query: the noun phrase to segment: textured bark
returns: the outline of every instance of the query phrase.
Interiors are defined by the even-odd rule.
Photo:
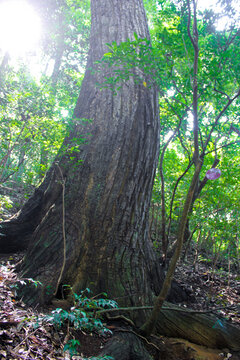
[[[138,336],[126,330],[126,332],[122,331],[123,332],[116,332],[114,335],[104,348],[100,355],[101,356],[111,356],[115,359],[122,360],[132,360],[130,359],[139,360],[151,360],[153,359],[148,352],[144,346],[143,342],[138,338]]]
[[[240,351],[240,329],[237,327],[232,325],[224,319],[220,319],[212,314],[197,313],[188,309],[179,308],[178,306],[164,302],[168,309],[162,309],[159,316],[156,327],[156,332],[163,335],[168,336],[187,339],[194,343],[220,349],[227,348],[236,351]]]
[[[142,337],[137,336],[137,332],[130,329],[120,329],[114,331],[114,335],[102,350],[100,356],[107,355],[119,360],[142,360],[153,359],[152,354],[157,359],[167,360],[186,359],[219,359],[219,353],[227,350],[232,354],[234,359],[239,359],[240,343],[240,333],[239,329],[227,324],[223,332],[213,327],[217,320],[214,316],[209,316],[202,314],[193,314],[185,309],[180,310],[179,307],[173,308],[170,310],[164,310],[160,313],[158,332],[163,335],[176,338],[167,340],[161,336],[156,343],[157,337],[155,336],[147,341]],[[180,339],[187,339],[191,341],[190,343]],[[201,347],[193,344],[204,345],[205,347]],[[154,342],[158,347],[153,346]],[[211,354],[216,356],[210,357]]]
[[[31,237],[34,231],[50,207],[54,202],[55,198],[57,198],[61,192],[62,187],[56,182],[56,174],[53,167],[48,173],[43,183],[35,191],[33,195],[25,204],[20,211],[7,221],[0,223],[0,253],[10,253],[27,249]],[[54,183],[56,187],[52,187]]]
[[[159,271],[152,248],[148,239],[148,213],[155,169],[158,156],[158,128],[159,124],[157,94],[154,89],[147,89],[141,84],[137,84],[131,79],[125,83],[115,96],[111,90],[98,88],[95,82],[101,82],[105,74],[101,73],[93,74],[87,69],[74,114],[76,118],[74,128],[64,143],[60,154],[47,175],[46,179],[15,219],[7,223],[2,224],[0,245],[6,249],[16,249],[19,242],[25,247],[30,238],[28,250],[21,269],[24,277],[30,277],[41,281],[44,285],[38,288],[35,294],[33,289],[24,290],[25,300],[31,303],[42,303],[51,298],[57,290],[60,272],[64,270],[60,283],[72,285],[75,293],[89,285],[97,292],[108,291],[109,296],[116,298],[123,304],[149,304],[152,300],[153,280],[159,288]],[[105,44],[114,41],[119,42],[134,38],[134,31],[142,38],[149,38],[147,23],[142,1],[92,0],[92,25],[88,63],[86,68],[93,67],[95,62],[108,50]],[[63,151],[76,143],[75,139],[84,137],[86,141],[79,151],[68,153]],[[63,239],[63,221],[65,226],[66,246],[66,262],[64,262]],[[64,203],[62,195],[63,181],[65,190]],[[83,122],[80,118],[91,119],[91,122]],[[62,214],[63,205],[65,210],[64,220]]]

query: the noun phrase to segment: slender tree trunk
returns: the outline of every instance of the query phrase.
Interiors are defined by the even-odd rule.
[[[41,145],[40,154],[40,166],[39,177],[41,181],[44,177],[46,172],[46,169],[48,165],[49,156],[49,152],[44,145]]]
[[[176,247],[168,268],[161,290],[155,301],[153,309],[151,314],[141,328],[141,332],[145,335],[149,336],[155,328],[158,322],[158,316],[161,310],[163,304],[167,296],[171,286],[171,284],[176,267],[178,261],[181,254],[182,247],[184,238],[184,232],[186,225],[187,220],[189,211],[197,182],[198,181],[201,168],[202,164],[200,162],[196,164],[195,172],[193,176],[191,182],[185,201],[184,206],[180,220],[178,229],[178,233]]]
[[[52,84],[53,88],[55,88],[57,84],[59,76],[62,60],[62,59],[66,46],[64,42],[64,33],[66,29],[64,21],[63,13],[59,13],[57,20],[58,32],[57,38],[56,47],[55,61],[53,71],[51,76]]]
[[[8,223],[2,224],[2,238],[1,245],[7,248],[17,246],[16,241],[22,241],[25,247],[30,237],[30,244],[21,268],[24,277],[29,277],[40,280],[43,284],[36,292],[31,288],[22,290],[28,303],[44,302],[51,298],[57,291],[59,284],[71,284],[75,293],[89,285],[97,292],[108,290],[109,296],[117,297],[122,304],[148,304],[152,299],[152,288],[157,269],[155,258],[148,236],[148,214],[155,170],[158,158],[159,126],[157,94],[154,89],[147,89],[141,84],[137,84],[131,79],[125,83],[115,96],[110,89],[100,89],[95,82],[101,82],[106,74],[102,72],[93,74],[88,69],[85,76],[75,110],[75,125],[70,135],[65,141],[58,157],[48,173],[44,182],[15,219]],[[92,0],[92,25],[89,55],[87,69],[91,68],[108,50],[105,44],[114,41],[119,43],[128,39],[134,39],[134,31],[142,38],[149,38],[147,23],[142,1],[138,0],[119,1],[101,0]],[[85,138],[85,143],[73,151],[68,150],[81,138]],[[160,283],[158,278],[156,282],[158,288]]]

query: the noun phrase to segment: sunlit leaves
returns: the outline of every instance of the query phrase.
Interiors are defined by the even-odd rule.
[[[199,183],[204,185],[202,193],[198,195],[192,210],[191,219],[191,228],[200,227],[211,230],[216,241],[223,238],[222,247],[230,240],[231,234],[228,229],[236,223],[235,211],[240,201],[239,194],[239,177],[235,176],[238,172],[237,167],[238,161],[236,156],[239,152],[239,97],[225,110],[226,104],[239,92],[239,30],[232,28],[231,32],[217,31],[212,24],[213,18],[206,20],[199,17],[198,21],[199,41],[198,76],[198,108],[200,156],[203,162]],[[161,129],[160,146],[162,151],[174,129],[179,129],[165,151],[163,163],[164,198],[166,211],[166,221],[171,217],[173,222],[177,222],[192,175],[192,168],[184,175],[184,171],[191,160],[193,153],[192,120],[191,114],[192,102],[192,92],[193,50],[188,36],[186,10],[164,1],[161,4],[161,9],[155,17],[155,23],[152,30],[153,38],[153,47],[157,47],[165,57],[165,65],[172,76],[161,79],[160,94],[160,115]],[[159,171],[157,171],[154,188],[153,201],[156,204],[162,201],[162,184]],[[220,161],[217,169],[211,169],[217,157]],[[174,188],[183,173],[184,176],[179,183],[173,199]],[[176,230],[172,222],[172,236]]]
[[[0,89],[0,135],[3,140],[0,152],[0,181],[3,182],[12,179],[37,184],[41,180],[59,149],[65,136],[69,132],[70,121],[82,81],[88,46],[87,42],[90,29],[90,1],[86,0],[46,1],[45,5],[33,0],[33,5],[39,14],[44,25],[44,33],[41,50],[39,53],[41,65],[38,70],[37,80],[30,75],[31,55],[28,65],[15,62],[13,69],[7,64],[1,74]],[[77,143],[70,146],[75,148],[80,145]]]
[[[40,156],[45,149],[48,151],[48,160],[44,169],[45,171],[60,147],[66,131],[66,124],[61,119],[59,115],[60,109],[56,107],[56,100],[49,87],[45,85],[44,87],[36,83],[32,78],[24,66],[19,71],[9,70],[2,78],[1,90],[7,97],[7,103],[2,103],[0,115],[0,135],[2,139],[0,153],[0,180],[2,183],[10,179],[25,181],[29,183],[39,181],[39,173],[43,171]]]

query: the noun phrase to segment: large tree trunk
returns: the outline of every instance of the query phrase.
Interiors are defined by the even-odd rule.
[[[149,304],[152,300],[153,279],[157,277],[158,269],[152,248],[148,238],[148,216],[155,169],[158,157],[159,132],[158,103],[155,89],[147,89],[141,84],[136,84],[133,79],[126,81],[116,95],[109,89],[100,89],[95,82],[101,83],[106,73],[102,72],[93,74],[87,69],[75,111],[74,128],[65,140],[60,153],[42,185],[16,218],[2,225],[1,245],[5,250],[17,248],[20,243],[24,249],[30,238],[28,250],[22,266],[23,276],[40,280],[43,284],[34,296],[32,288],[28,293],[24,291],[25,298],[29,303],[44,302],[49,299],[56,293],[59,283],[72,285],[74,292],[89,286],[98,292],[107,290],[110,297],[117,297],[122,304]],[[94,62],[100,59],[108,50],[105,44],[114,41],[118,43],[134,38],[134,31],[139,37],[150,39],[142,0],[115,1],[103,0],[92,0],[92,25],[89,56],[86,69],[94,67]],[[83,137],[86,141],[77,149],[71,150]],[[80,119],[90,119],[90,123]],[[64,250],[64,238],[67,242]]]

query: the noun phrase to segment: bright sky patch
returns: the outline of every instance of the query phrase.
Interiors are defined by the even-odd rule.
[[[40,38],[41,32],[41,24],[40,19],[37,14],[31,6],[26,1],[22,0],[6,0],[0,4],[0,49],[4,52],[8,51],[10,55],[19,56],[23,55],[30,51],[33,51],[37,45]]]

